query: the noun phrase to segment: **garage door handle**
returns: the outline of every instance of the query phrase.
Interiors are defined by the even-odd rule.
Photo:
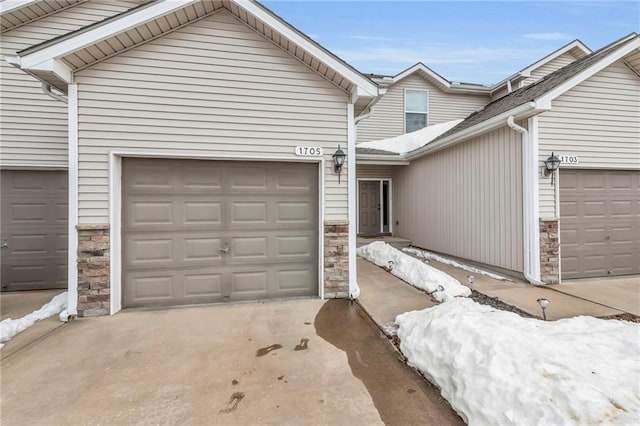
[[[219,251],[223,253],[229,253],[229,248],[227,247],[223,248],[219,248]]]

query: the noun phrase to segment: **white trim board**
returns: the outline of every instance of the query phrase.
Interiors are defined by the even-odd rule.
[[[324,301],[324,228],[325,206],[325,172],[326,162],[324,157],[299,157],[294,155],[280,156],[248,155],[250,156],[204,154],[190,155],[182,155],[158,151],[132,150],[115,150],[109,152],[109,208],[110,244],[110,316],[122,310],[122,257],[121,208],[122,192],[121,183],[123,158],[191,159],[233,161],[262,161],[285,162],[312,163],[318,164],[318,194],[319,198],[318,203],[318,296]]]

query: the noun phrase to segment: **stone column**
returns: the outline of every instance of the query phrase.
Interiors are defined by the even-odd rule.
[[[82,317],[110,315],[110,233],[108,224],[98,224],[96,225],[77,225],[79,243],[78,244],[78,316]]]
[[[560,268],[559,255],[559,238],[558,234],[559,221],[556,219],[544,219],[540,218],[540,273],[542,281],[547,284],[555,284],[559,283]]]
[[[349,298],[349,269],[348,246],[348,230],[349,226],[348,221],[325,221],[324,226],[324,294],[326,298]]]

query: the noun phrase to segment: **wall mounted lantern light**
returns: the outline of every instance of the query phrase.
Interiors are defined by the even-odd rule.
[[[558,169],[561,162],[559,158],[555,156],[553,152],[552,152],[551,156],[547,158],[544,162],[545,166],[544,172],[544,176],[547,177],[551,174],[551,185],[554,186],[554,179],[556,170]]]
[[[338,183],[340,183],[340,177],[342,169],[345,159],[346,155],[343,150],[342,151],[339,144],[337,151],[336,149],[336,151],[332,156],[334,163],[334,172],[338,174]]]

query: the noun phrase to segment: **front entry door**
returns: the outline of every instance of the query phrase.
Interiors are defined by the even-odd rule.
[[[360,181],[359,186],[359,233],[365,235],[376,235],[380,233],[380,181]]]

